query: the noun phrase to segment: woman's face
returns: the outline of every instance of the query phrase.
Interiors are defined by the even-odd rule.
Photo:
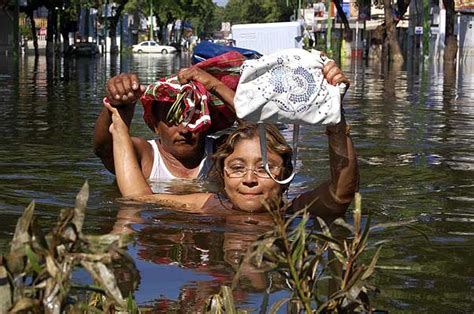
[[[235,208],[243,211],[252,212],[266,211],[262,204],[262,200],[277,196],[279,196],[282,192],[281,186],[269,177],[261,177],[263,164],[258,136],[252,139],[245,139],[240,141],[235,145],[233,153],[224,160],[224,184],[226,193],[229,199]],[[277,179],[283,170],[281,167],[283,163],[283,159],[279,155],[268,149],[267,154],[268,161],[273,174]],[[256,169],[254,171],[245,169]]]

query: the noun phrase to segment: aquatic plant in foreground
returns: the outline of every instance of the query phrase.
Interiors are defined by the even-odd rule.
[[[89,187],[87,181],[77,196],[74,208],[62,210],[55,227],[45,235],[36,222],[33,215],[35,205],[34,201],[26,208],[22,216],[18,221],[13,239],[10,244],[10,250],[0,261],[0,313],[15,313],[20,312],[39,313],[116,312],[136,313],[138,310],[132,297],[124,298],[119,288],[112,267],[120,263],[129,267],[134,266],[133,260],[124,249],[130,241],[127,235],[109,234],[97,236],[86,235],[82,233],[86,206],[89,195]],[[97,285],[83,286],[75,286],[71,281],[72,272],[82,266],[91,276]],[[87,292],[86,302],[75,300],[72,296],[71,290]]]
[[[288,303],[288,312],[297,313],[303,311],[307,313],[332,312],[341,313],[370,311],[369,300],[367,292],[374,289],[367,281],[373,273],[379,256],[381,247],[379,247],[367,266],[360,262],[361,255],[366,251],[370,222],[370,215],[363,228],[361,221],[361,195],[357,193],[355,199],[355,209],[353,213],[353,225],[348,224],[343,218],[337,218],[329,224],[317,216],[318,227],[310,226],[310,215],[305,209],[287,217],[285,208],[281,209],[278,201],[270,200],[265,206],[270,213],[275,224],[274,229],[260,236],[258,240],[254,242],[241,262],[241,266],[235,277],[233,287],[237,284],[242,265],[250,263],[259,268],[263,266],[268,267],[281,274],[286,281],[291,291],[290,297],[282,299],[274,303],[270,309],[269,313],[276,313],[284,303]],[[244,311],[236,309],[231,297],[230,288],[224,287],[219,294],[213,296],[208,300],[205,312],[210,313],[238,313]],[[331,282],[332,291],[326,292]]]

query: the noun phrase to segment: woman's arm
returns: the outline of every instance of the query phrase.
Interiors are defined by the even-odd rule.
[[[344,118],[336,126],[328,126],[326,130],[328,137],[331,179],[324,183],[314,190],[304,193],[295,199],[292,205],[295,210],[301,209],[306,206],[309,206],[309,210],[314,214],[320,216],[343,215],[347,209],[358,189],[359,177],[356,152],[349,134],[349,128]]]
[[[358,190],[359,180],[359,176],[356,152],[349,133],[349,127],[346,123],[343,113],[340,122],[333,126],[327,126],[326,131],[328,137],[330,164],[331,179],[325,182],[315,189],[302,194],[294,200],[292,205],[295,211],[309,205],[309,209],[313,214],[323,216],[344,214]],[[324,67],[323,72],[328,82],[335,85],[341,83],[345,83],[348,87],[350,83],[334,62],[330,62]]]
[[[112,113],[112,122],[109,128],[110,133],[112,134],[113,146],[113,152],[115,168],[115,172],[118,186],[122,195],[126,197],[141,195],[146,195],[153,194],[151,189],[146,181],[140,168],[128,127],[120,115],[117,109],[109,104],[105,104],[106,108]]]

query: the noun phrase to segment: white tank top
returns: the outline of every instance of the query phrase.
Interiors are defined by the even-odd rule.
[[[148,180],[152,182],[157,181],[177,179],[168,169],[165,164],[163,160],[155,140],[148,140],[153,149],[153,166]],[[212,163],[211,156],[213,152],[213,139],[206,137],[205,142],[205,149],[203,158],[199,166],[199,172],[197,178],[198,179],[206,178],[210,169],[211,169]]]

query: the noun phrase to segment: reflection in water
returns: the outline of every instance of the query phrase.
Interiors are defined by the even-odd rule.
[[[0,211],[2,215],[2,228],[0,232],[0,248],[4,250],[12,234],[16,220],[26,205],[33,199],[37,201],[36,212],[40,217],[40,223],[47,226],[56,219],[59,208],[73,206],[76,193],[85,180],[89,180],[91,191],[86,219],[86,233],[123,232],[134,229],[138,243],[130,248],[140,272],[141,283],[136,293],[138,301],[155,307],[180,310],[199,305],[223,283],[229,283],[241,251],[251,242],[259,230],[254,225],[217,217],[172,212],[147,206],[138,208],[114,201],[119,195],[112,177],[92,153],[92,133],[95,119],[100,111],[106,79],[120,72],[138,72],[143,83],[151,82],[164,75],[168,75],[189,64],[189,57],[169,55],[132,55],[111,60],[109,56],[92,59],[49,59],[26,56],[17,62],[0,56],[0,89],[2,96],[0,115]],[[375,221],[383,223],[404,220],[415,220],[408,228],[382,228],[372,234],[371,242],[385,241],[375,282],[382,292],[373,299],[374,307],[394,311],[416,311],[437,312],[440,308],[463,312],[472,310],[472,286],[474,270],[471,266],[473,258],[474,188],[473,178],[474,160],[474,96],[473,75],[468,69],[456,74],[456,67],[413,58],[402,68],[385,68],[379,65],[350,65],[345,68],[353,83],[345,101],[345,107],[360,160],[363,208],[375,213]],[[298,175],[289,192],[291,196],[328,177],[327,141],[322,129],[302,126],[301,130]],[[258,312],[269,283],[268,276],[249,277],[241,283],[236,298],[241,305]],[[138,105],[131,131],[134,135],[150,138],[154,136],[141,120],[142,110]],[[275,284],[270,297],[270,304],[286,292],[277,292],[281,286]],[[196,187],[180,185],[183,190]]]
[[[224,285],[231,286],[233,278],[242,257],[248,248],[257,238],[261,234],[269,230],[274,226],[270,216],[266,214],[248,215],[243,213],[238,215],[226,216],[216,216],[194,215],[150,207],[145,209],[140,215],[136,214],[144,207],[123,206],[119,211],[117,222],[114,229],[117,233],[127,231],[136,234],[137,248],[131,252],[136,258],[146,263],[145,267],[149,273],[166,269],[175,276],[168,279],[166,285],[158,285],[142,275],[140,288],[137,294],[139,303],[146,303],[156,311],[169,311],[175,309],[185,309],[185,312],[197,312],[202,309],[208,297],[219,292],[220,287]],[[251,293],[263,293],[269,288],[269,275],[263,270],[258,270],[248,265],[244,265],[240,279],[240,283],[234,291],[234,295],[236,304],[244,305]],[[141,298],[151,286],[155,296],[161,296],[156,300]],[[273,280],[271,289],[281,288],[281,284]],[[179,277],[180,272],[176,268],[185,269],[186,277]],[[180,292],[173,295],[173,291]]]

